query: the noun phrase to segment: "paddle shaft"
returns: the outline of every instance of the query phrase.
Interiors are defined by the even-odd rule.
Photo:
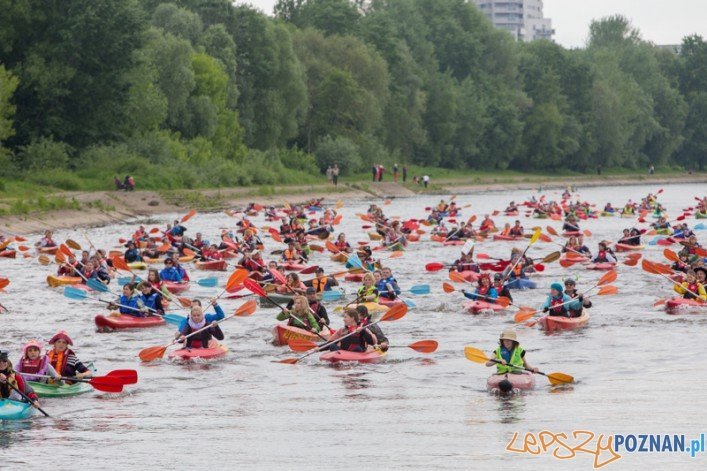
[[[34,407],[38,409],[44,416],[49,417],[50,417],[48,413],[47,413],[40,407],[36,405],[35,404],[36,401],[34,401],[29,397],[22,391],[8,381],[6,381],[6,384],[15,391],[26,401]]]
[[[346,338],[355,335],[359,329],[356,329],[356,330],[336,339],[327,341],[323,344],[314,349],[306,354],[297,358],[296,361],[299,361],[313,354],[321,351],[329,347],[334,344],[339,342]],[[366,325],[361,328],[360,329],[362,331],[368,328],[381,322],[382,319]]]
[[[701,299],[700,296],[682,285],[682,284],[677,282],[673,280],[668,276],[662,273],[656,273],[659,275],[670,281],[670,282],[674,284],[672,285],[679,286],[689,293],[696,297],[696,299]]]
[[[48,375],[43,375],[24,373],[19,373],[23,376],[35,377],[39,378],[58,379],[64,381],[88,383],[95,379],[101,379],[102,377],[87,379],[68,377],[61,376],[55,377]]]

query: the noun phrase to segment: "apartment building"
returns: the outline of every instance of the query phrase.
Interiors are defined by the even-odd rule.
[[[552,28],[551,19],[543,17],[543,0],[474,0],[475,4],[496,27],[507,31],[517,39],[528,42],[538,39],[546,39],[551,40],[554,33]]]

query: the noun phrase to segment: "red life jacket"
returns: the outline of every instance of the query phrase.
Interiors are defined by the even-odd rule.
[[[600,263],[603,263],[608,261],[606,257],[606,251],[599,251],[597,256],[596,261]]]
[[[358,332],[342,340],[341,345],[343,349],[350,351],[354,351],[357,347],[361,348],[361,332]],[[355,331],[359,326],[353,326],[351,327],[343,327],[344,335],[347,335]]]
[[[47,356],[43,356],[34,360],[23,357],[20,361],[17,371],[24,373],[43,375],[47,375],[46,374],[47,367],[49,363]],[[35,378],[27,375],[26,379],[30,381],[42,380],[42,378]]]
[[[515,227],[514,225],[514,227],[510,229],[510,234],[514,236],[522,236],[524,232],[524,228],[522,227]]]
[[[555,315],[566,315],[568,311],[567,308],[567,304],[563,305],[564,301],[562,297],[558,298],[552,298],[550,305],[550,314]]]
[[[482,295],[486,295],[488,292],[490,288],[491,287],[485,287],[479,286],[477,289],[477,294]]]
[[[696,298],[695,293],[696,294],[699,294],[698,289],[698,284],[696,283],[691,283],[693,284],[688,284],[686,288],[689,291],[686,291],[683,297],[687,299],[694,299]]]
[[[345,241],[337,241],[335,245],[341,251],[343,251],[348,248],[349,244]]]

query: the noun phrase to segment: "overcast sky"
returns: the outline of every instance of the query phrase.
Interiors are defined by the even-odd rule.
[[[679,44],[684,36],[695,33],[707,38],[707,0],[544,0],[544,15],[552,19],[553,26],[556,31],[555,41],[567,48],[585,46],[590,20],[614,14],[622,14],[630,19],[634,27],[639,29],[644,39],[659,44]],[[248,3],[270,15],[277,0],[237,0],[236,4]]]

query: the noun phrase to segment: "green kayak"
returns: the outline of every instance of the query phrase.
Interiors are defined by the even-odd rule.
[[[695,212],[695,218],[698,219],[707,219],[707,213],[701,213],[697,212],[696,214]]]
[[[293,299],[293,295],[289,295],[277,293],[268,293],[269,298],[273,301],[283,306],[284,307]],[[268,299],[264,297],[260,297],[260,305],[263,307],[274,307],[274,304]]]
[[[39,397],[52,398],[74,396],[90,392],[94,389],[90,384],[81,382],[68,385],[61,385],[33,382],[29,381],[28,383]]]

